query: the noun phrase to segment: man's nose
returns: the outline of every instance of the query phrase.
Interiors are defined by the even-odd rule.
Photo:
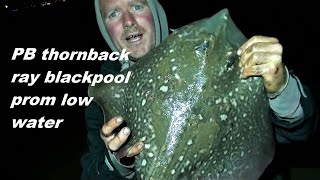
[[[136,23],[135,17],[131,12],[127,11],[125,11],[123,15],[123,22],[124,28],[126,28],[134,26]]]

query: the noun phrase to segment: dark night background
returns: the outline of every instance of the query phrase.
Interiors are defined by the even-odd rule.
[[[84,107],[74,106],[59,106],[63,94],[67,93],[71,96],[82,97],[87,96],[87,84],[43,84],[43,78],[48,71],[76,74],[83,74],[85,70],[96,74],[101,64],[99,61],[41,61],[41,52],[47,48],[54,48],[61,51],[88,51],[91,47],[99,51],[109,51],[108,47],[100,33],[95,18],[93,0],[39,0],[1,1],[1,60],[6,63],[2,70],[6,72],[5,86],[2,94],[6,96],[2,112],[8,115],[2,122],[2,138],[5,142],[1,143],[2,155],[1,162],[4,173],[0,174],[0,179],[6,179],[79,180],[81,171],[80,156],[84,148],[86,135],[84,117]],[[290,4],[279,4],[280,0],[244,2],[225,0],[184,1],[160,0],[167,13],[170,28],[177,28],[198,19],[208,17],[225,7],[229,9],[232,18],[246,36],[261,35],[277,37],[284,47],[283,60],[289,69],[294,71],[301,81],[309,86],[319,104],[319,72],[317,63],[319,59],[319,29],[314,26],[319,24],[318,14],[315,3],[304,1],[290,2]],[[304,175],[301,169],[291,169],[292,179],[316,179],[320,166],[319,135],[313,141],[285,147],[286,154],[281,161],[275,163],[279,166],[286,164],[293,168],[303,168]],[[12,129],[12,118],[33,118],[38,119],[43,116],[52,119],[65,119],[58,129]],[[13,109],[9,108],[13,96],[57,96],[56,106],[51,107],[39,106],[18,106]],[[26,84],[10,83],[13,73],[41,73],[40,79],[30,88]],[[15,48],[37,48],[36,60],[24,61],[20,58],[14,61],[10,60]]]

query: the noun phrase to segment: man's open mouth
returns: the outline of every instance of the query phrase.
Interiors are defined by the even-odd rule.
[[[140,33],[138,34],[129,35],[129,36],[125,38],[128,42],[135,42],[139,41],[142,37],[143,34]]]

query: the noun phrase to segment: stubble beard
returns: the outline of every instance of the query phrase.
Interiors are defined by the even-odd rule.
[[[149,36],[143,28],[137,26],[133,26],[133,27],[124,30],[123,34],[121,37],[122,44],[122,48],[120,49],[125,49],[129,52],[131,52],[129,56],[133,58],[132,60],[136,61],[148,53],[155,45],[155,41],[153,37],[146,37]],[[130,37],[128,41],[128,37],[131,35],[138,35],[140,39],[136,42],[128,42],[130,41]]]

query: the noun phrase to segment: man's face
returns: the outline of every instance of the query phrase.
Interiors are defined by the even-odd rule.
[[[107,31],[115,45],[118,50],[126,49],[129,52],[131,52],[130,56],[135,58],[139,58],[143,56],[149,52],[151,48],[155,46],[155,31],[152,13],[146,1],[147,0],[100,0],[100,6],[102,14]]]

